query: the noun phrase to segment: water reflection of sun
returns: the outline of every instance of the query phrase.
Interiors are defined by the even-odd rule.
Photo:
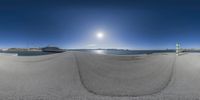
[[[103,50],[94,50],[94,53],[97,54],[105,54],[105,51]]]

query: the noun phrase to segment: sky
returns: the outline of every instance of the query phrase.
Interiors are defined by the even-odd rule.
[[[0,48],[23,47],[27,48],[34,47],[42,47],[50,45],[68,49],[84,49],[105,48],[110,49],[114,48],[123,49],[174,49],[177,42],[181,44],[182,48],[200,48],[200,0],[70,0],[6,0],[0,0]],[[97,34],[102,33],[104,37],[98,38]]]

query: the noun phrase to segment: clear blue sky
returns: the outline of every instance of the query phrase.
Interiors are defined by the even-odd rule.
[[[50,45],[58,46],[62,48],[119,48],[142,49],[158,49],[175,48],[175,43],[180,42],[184,48],[200,48],[200,1],[196,0],[134,0],[72,0],[74,1],[66,0],[29,0],[0,0],[0,48],[19,47],[40,47]],[[104,38],[100,40],[96,37],[97,32],[104,32]]]

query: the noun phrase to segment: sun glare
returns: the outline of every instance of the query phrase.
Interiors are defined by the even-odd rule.
[[[99,31],[96,35],[98,39],[103,39],[104,37],[104,33],[100,32]]]

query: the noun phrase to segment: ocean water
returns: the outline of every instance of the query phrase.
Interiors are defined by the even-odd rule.
[[[0,51],[0,53],[10,53],[17,54],[19,56],[37,56],[42,55],[55,54],[50,52],[34,51]]]
[[[113,49],[109,50],[110,49],[106,50],[101,49],[98,49],[94,50],[76,50],[74,51],[79,51],[92,53],[99,54],[107,54],[122,55],[131,55],[146,54],[161,53],[171,53],[176,51],[174,50],[117,50]]]
[[[83,50],[66,50],[69,51],[76,51],[87,52],[97,54],[107,54],[122,55],[132,55],[145,54],[160,53],[176,52],[174,51],[176,50],[114,50],[116,49],[110,50],[106,50],[100,49],[92,50],[84,49],[86,50],[81,49]],[[0,53],[9,53],[18,54],[18,56],[37,56],[42,55],[55,54],[51,52],[33,51],[5,51],[7,52],[0,51]]]

